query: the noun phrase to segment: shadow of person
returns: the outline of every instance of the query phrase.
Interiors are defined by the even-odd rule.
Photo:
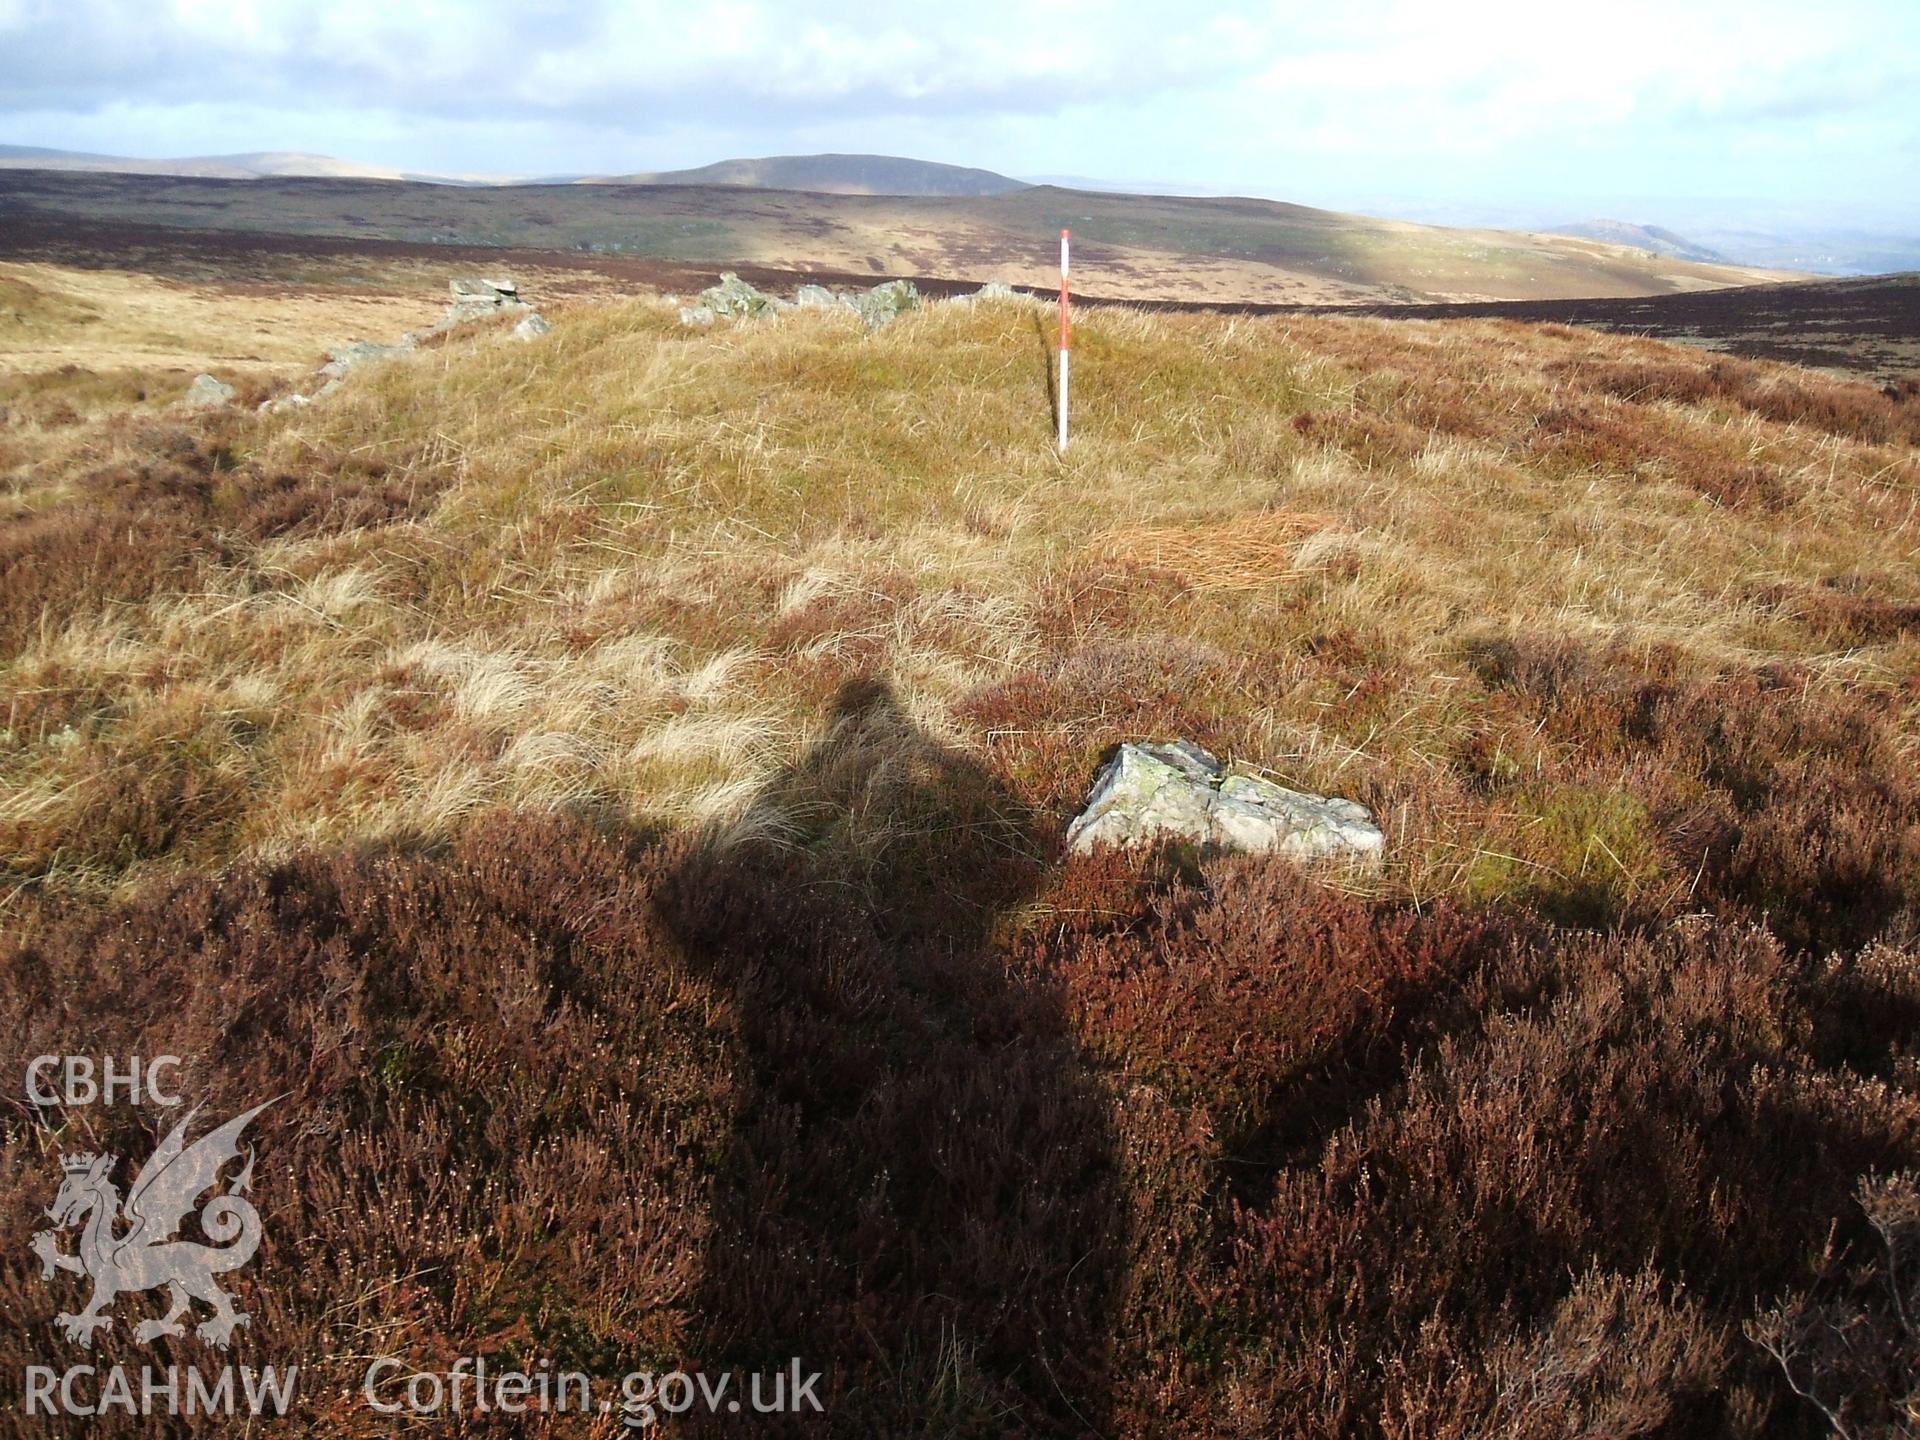
[[[1032,896],[1041,872],[1032,820],[982,766],[917,728],[883,684],[861,680],[841,690],[812,749],[762,786],[740,822],[704,835],[660,892],[662,912],[695,967],[729,1003],[740,1050],[736,1114],[693,1313],[702,1365],[768,1374],[791,1365],[824,1374],[817,1392],[834,1433],[975,1435],[1102,1433],[1112,1295],[1124,1237],[1108,1100],[1079,1060],[1058,999],[1042,982],[1008,973],[993,944],[1000,917]]]
[[[1056,332],[1048,328],[1044,312],[1037,310],[1032,314],[1032,327],[1035,333],[1040,355],[1040,362],[1048,399],[1047,411],[1050,437],[1057,433],[1060,399],[1058,382]]]

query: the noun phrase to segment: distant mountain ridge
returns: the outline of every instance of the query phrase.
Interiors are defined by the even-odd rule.
[[[1608,219],[1596,219],[1553,228],[1549,233],[1592,239],[1615,245],[1625,245],[1678,259],[1712,264],[1731,263],[1727,256],[1662,227]]]
[[[941,197],[989,197],[1029,188],[1028,183],[984,169],[893,156],[839,153],[730,159],[691,169],[611,175],[579,174],[538,177],[493,175],[481,176],[404,171],[305,152],[258,152],[179,158],[140,158],[28,146],[0,145],[0,169],[38,169],[210,179],[321,178],[393,180],[462,185],[552,184],[703,185],[758,189],[786,189],[830,194]]]
[[[414,173],[317,154],[294,152],[249,152],[226,155],[148,159],[26,146],[0,145],[0,169],[38,169],[215,179],[320,178],[404,180],[454,184],[496,183],[498,178]]]
[[[1694,262],[1594,240],[1527,232],[1442,230],[1249,198],[1154,197],[1025,186],[990,195],[831,194],[737,184],[620,184],[408,185],[384,179],[216,178],[0,170],[0,249],[10,229],[79,223],[95,236],[112,226],[331,238],[359,242],[522,249],[789,272],[1043,286],[1056,282],[1060,227],[1072,224],[1085,293],[1116,299],[1324,305],[1630,297],[1791,278],[1780,273]],[[910,181],[892,171],[865,177],[880,184]],[[775,171],[775,179],[813,179]]]
[[[975,197],[998,195],[1029,188],[1026,183],[988,170],[894,156],[831,153],[814,155],[733,159],[691,169],[595,177],[585,183],[645,185],[705,185],[796,190],[830,194]]]

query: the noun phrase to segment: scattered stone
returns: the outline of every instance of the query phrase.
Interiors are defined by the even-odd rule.
[[[514,337],[523,340],[530,340],[550,333],[552,326],[539,312],[531,312],[519,321],[514,327],[512,333]]]
[[[911,281],[895,280],[877,285],[854,300],[853,304],[871,329],[877,329],[891,322],[901,314],[920,308],[921,296]]]
[[[1014,298],[1018,298],[1018,294],[1009,283],[1002,280],[995,279],[987,282],[974,292],[966,294],[957,294],[947,298],[946,303],[959,306],[970,307],[981,301],[994,301]]]
[[[484,318],[504,309],[516,310],[528,308],[519,297],[516,283],[510,279],[463,278],[449,281],[449,289],[452,299],[439,328],[445,329],[471,320]]]
[[[202,373],[196,376],[185,393],[184,400],[187,405],[194,408],[211,408],[230,403],[236,394],[234,387],[222,382],[212,375]]]
[[[1366,808],[1353,801],[1294,791],[1253,776],[1228,772],[1218,758],[1184,739],[1170,744],[1123,744],[1097,777],[1085,808],[1068,830],[1068,847],[1082,853],[1101,843],[1122,846],[1163,838],[1185,839],[1217,852],[1277,853],[1305,861],[1339,857],[1368,858],[1380,853],[1385,839]]]
[[[887,281],[855,297],[840,295],[825,286],[809,284],[800,287],[793,302],[765,293],[733,272],[724,272],[719,283],[701,292],[698,305],[681,307],[679,314],[683,325],[704,326],[717,318],[766,315],[793,308],[825,308],[846,306],[858,312],[870,328],[879,328],[906,312],[920,308],[922,301],[916,287],[908,280]]]
[[[766,293],[742,279],[734,272],[723,272],[719,283],[701,292],[699,300],[717,316],[740,316],[769,314],[788,307],[790,303]]]
[[[397,345],[386,345],[369,341],[356,341],[330,352],[330,361],[316,373],[336,378],[370,363],[410,353],[415,347],[410,334]]]

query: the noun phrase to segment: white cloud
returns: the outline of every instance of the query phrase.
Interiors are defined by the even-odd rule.
[[[536,7],[486,0],[396,5],[375,0],[234,6],[227,0],[26,0],[0,28],[0,76],[15,101],[82,109],[115,100],[196,95],[255,101],[275,91],[460,114],[482,107],[531,113],[647,111],[672,102],[722,103],[772,113],[827,107],[878,113],[926,106],[949,109],[985,104],[1036,112],[1076,99],[1149,92],[1239,72],[1257,60],[1245,54],[1246,23],[1229,12],[1185,16],[1173,31],[1150,8],[1118,9],[1079,3],[1023,4],[1000,0],[916,14],[899,7],[839,0],[797,16],[789,7],[747,0],[693,7],[650,0],[600,0]]]
[[[1346,186],[1476,188],[1490,201],[1577,179],[1685,193],[1920,194],[1914,158],[1920,139],[1920,7],[1907,0],[1828,0],[1816,13],[1800,0],[1623,0],[1601,7],[1544,6],[1537,0],[1228,0],[1177,7],[1138,0],[987,0],[914,12],[875,0],[719,0],[699,7],[659,0],[0,0],[0,139],[144,153],[281,148],[328,150],[399,166],[523,172],[652,167],[813,148],[906,151],[1011,170],[1203,181],[1315,199]]]

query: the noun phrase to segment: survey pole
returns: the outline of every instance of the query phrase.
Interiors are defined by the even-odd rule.
[[[1070,359],[1069,229],[1062,228],[1060,239],[1059,352],[1058,383],[1058,447],[1063,454],[1068,444],[1069,387]]]

